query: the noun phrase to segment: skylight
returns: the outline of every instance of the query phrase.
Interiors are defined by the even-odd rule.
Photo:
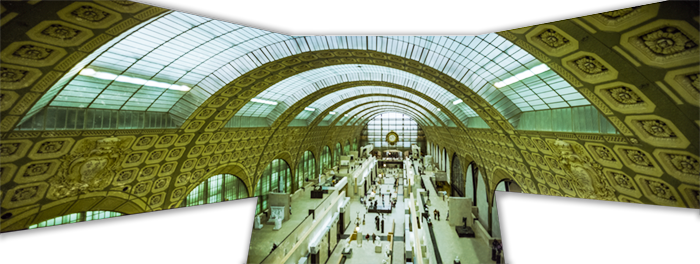
[[[254,102],[266,104],[272,105],[276,105],[279,103],[272,101],[266,100],[254,98],[252,98],[251,101]]]
[[[82,70],[79,74],[83,76],[87,76],[99,79],[106,80],[113,80],[117,82],[134,84],[139,85],[143,85],[153,87],[176,90],[181,91],[189,91],[191,88],[185,85],[181,85],[173,84],[151,80],[147,80],[139,78],[122,75],[118,75],[107,72],[98,72],[93,69],[87,68]]]

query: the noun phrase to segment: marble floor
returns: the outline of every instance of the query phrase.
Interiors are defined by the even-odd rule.
[[[433,230],[436,237],[434,245],[429,232],[426,236],[427,242],[426,244],[430,263],[438,263],[434,248],[437,247],[442,263],[452,263],[457,255],[463,264],[474,263],[496,263],[490,259],[491,253],[490,248],[479,241],[479,238],[459,238],[454,229],[444,218],[447,214],[447,203],[439,197],[429,180],[430,176],[422,175],[430,194],[431,205],[429,211],[436,209],[441,212],[441,220],[433,220]],[[398,191],[397,207],[390,214],[384,214],[385,224],[385,232],[377,231],[374,220],[377,214],[367,212],[365,205],[360,202],[358,198],[351,199],[350,204],[353,214],[351,218],[354,222],[358,211],[360,219],[365,218],[365,225],[359,225],[364,234],[376,234],[382,238],[382,245],[390,243],[385,240],[390,228],[390,220],[395,221],[396,225],[392,263],[404,263],[404,201],[403,188],[400,184]],[[352,257],[346,259],[345,263],[355,264],[381,263],[386,253],[375,253],[374,245],[365,240],[361,247],[357,245],[357,241],[350,241],[350,247],[353,251]],[[342,257],[341,251],[345,248],[346,242],[343,238],[332,254],[327,264],[338,264]],[[394,190],[394,182],[393,178],[387,178],[384,184],[379,185],[383,192]],[[347,237],[353,233],[354,224],[352,224],[343,232]],[[409,171],[408,176],[413,178],[413,171]],[[385,195],[386,202],[388,203],[388,195]],[[415,184],[420,188],[420,181]]]

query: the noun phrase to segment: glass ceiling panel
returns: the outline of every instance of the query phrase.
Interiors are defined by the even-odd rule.
[[[182,119],[186,118],[211,95],[236,78],[265,63],[308,51],[335,49],[373,50],[415,60],[441,71],[469,87],[484,97],[508,118],[516,116],[519,112],[590,104],[571,86],[527,52],[494,33],[477,36],[289,36],[178,12],[170,12],[131,29],[99,48],[70,71],[40,99],[36,107],[41,108],[51,105],[68,105],[93,108],[113,108],[149,111],[168,111]],[[103,73],[134,78],[131,82],[111,78],[101,78],[109,82],[93,81],[88,88],[81,86],[79,80],[72,79],[84,67]],[[122,98],[109,104],[100,99],[100,95],[118,93],[129,99],[145,93],[149,97],[136,102]],[[346,75],[375,74],[387,71],[352,71],[336,68],[332,74]],[[284,101],[297,99],[278,92],[264,95]],[[471,116],[468,110],[452,111],[461,118]],[[138,85],[124,90],[125,82]],[[143,84],[143,80],[156,82],[161,85]],[[413,80],[404,74],[393,75]],[[255,111],[251,113],[264,114],[265,110]],[[170,88],[182,93],[170,93]],[[39,110],[32,108],[29,115]],[[97,76],[85,75],[91,79]]]
[[[371,106],[360,111],[352,111],[356,112],[354,116],[355,123],[358,119],[362,120],[370,117],[375,116],[379,113],[384,112],[399,112],[404,113],[411,116],[419,123],[423,126],[427,125],[434,126],[442,126],[438,123],[433,123],[433,119],[429,118],[427,120],[423,114],[405,106],[393,103],[379,103],[375,104],[371,104]],[[333,122],[334,119],[337,114],[333,115],[329,114],[322,120],[329,125]],[[346,122],[341,125],[348,125],[353,124],[350,122]],[[348,114],[348,117],[341,117],[348,119],[353,116]]]
[[[400,106],[404,107],[408,106],[414,112],[426,117],[430,120],[431,123],[437,124],[440,122],[434,117],[439,115],[423,112],[421,105],[427,108],[424,104],[417,105],[418,102],[413,102],[398,98],[377,96],[371,96],[348,102],[332,110],[336,114],[328,114],[322,119],[331,122],[335,119],[342,117],[340,115],[352,108],[361,105],[346,114],[350,117],[354,116],[358,113],[365,109],[377,106],[388,105]],[[314,119],[308,119],[306,123],[311,123]],[[448,121],[446,120],[441,118],[443,123]],[[371,102],[378,102],[376,103],[369,103]],[[443,118],[447,117],[443,115]]]
[[[256,98],[285,104],[276,106],[280,108],[291,105],[314,92],[329,86],[345,82],[360,81],[383,81],[397,84],[412,88],[436,100],[456,114],[466,117],[478,115],[464,102],[456,105],[452,103],[459,98],[449,92],[443,88],[423,78],[410,73],[387,67],[372,65],[347,64],[324,67],[304,72],[282,80],[256,96]],[[235,116],[251,116],[249,108],[255,108],[257,103],[249,101]],[[278,116],[270,116],[270,112],[262,112],[256,117],[267,117],[274,120]],[[330,100],[334,98],[326,96],[324,100]],[[346,89],[346,90],[355,90],[359,88]],[[385,92],[391,90],[400,91],[395,89],[385,90]],[[404,92],[405,96],[410,94]],[[324,101],[319,102],[323,105]]]
[[[425,125],[418,119],[412,117],[412,114],[401,109],[393,108],[382,108],[382,109],[364,112],[362,116],[356,120],[349,124],[357,126],[363,126],[376,118],[381,115],[386,115],[388,112],[390,116],[399,113],[411,117],[415,121],[421,126],[424,127]]]
[[[351,120],[347,120],[341,125],[356,125],[370,119],[380,113],[393,112],[402,111],[402,113],[406,113],[411,116],[413,116],[415,120],[423,126],[427,125],[432,126],[436,124],[428,122],[420,116],[417,116],[415,112],[411,112],[409,109],[393,107],[378,107],[371,109],[366,109],[358,114]],[[439,123],[437,126],[441,126]]]
[[[370,86],[361,86],[350,89],[346,89],[331,93],[319,99],[305,108],[307,109],[298,114],[295,119],[313,119],[324,110],[343,100],[354,97],[369,94],[383,94],[399,96],[415,102],[429,109],[437,108],[437,106],[430,103],[422,98],[408,92],[396,89],[386,87]],[[421,107],[418,111],[425,112]]]

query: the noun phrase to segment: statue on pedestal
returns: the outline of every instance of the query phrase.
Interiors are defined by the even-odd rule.
[[[259,215],[255,217],[254,228],[255,229],[257,230],[262,229],[263,225],[261,224],[261,220],[260,215]]]
[[[276,230],[277,230],[281,229],[282,225],[282,219],[280,218],[276,218],[275,221],[275,225],[273,229]]]

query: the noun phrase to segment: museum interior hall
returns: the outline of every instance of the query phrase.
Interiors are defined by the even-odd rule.
[[[699,2],[662,2],[476,36],[292,36],[129,1],[5,1],[1,2],[0,101],[0,232],[19,231],[248,198],[257,198],[248,263],[506,263],[509,248],[503,248],[495,191],[700,209],[700,111]]]

